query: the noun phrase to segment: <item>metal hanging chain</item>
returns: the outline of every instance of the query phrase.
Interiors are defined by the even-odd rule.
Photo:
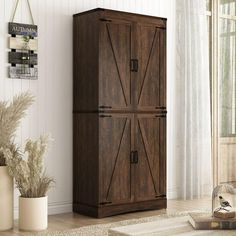
[[[16,12],[19,2],[19,0],[16,0],[15,6],[13,10],[13,14],[11,20],[11,22],[13,22],[15,17]],[[27,0],[27,3],[31,18],[32,22],[33,26],[34,24],[34,20],[31,8],[29,1],[30,0]]]

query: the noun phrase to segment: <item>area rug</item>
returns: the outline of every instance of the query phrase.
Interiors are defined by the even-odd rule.
[[[154,234],[137,234],[135,235],[166,236],[176,235],[181,236],[187,236],[210,235],[236,236],[236,231],[228,230],[220,231],[208,231],[194,230],[188,222],[188,212],[182,212],[174,214],[167,215],[167,214],[156,216],[128,220],[111,223],[105,224],[100,224],[82,227],[74,229],[62,231],[55,231],[38,233],[32,235],[39,236],[117,236],[111,230],[109,234],[110,229],[116,228],[122,226],[133,225],[142,223],[159,221],[162,222],[161,225],[166,225],[166,227],[164,227],[164,231],[160,231]],[[172,224],[168,225],[163,221],[171,219],[171,223]]]

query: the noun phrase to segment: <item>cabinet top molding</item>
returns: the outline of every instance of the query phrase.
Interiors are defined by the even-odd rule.
[[[140,21],[143,17],[144,22],[146,18],[149,22],[152,21],[161,21],[163,22],[163,26],[161,27],[165,28],[166,26],[166,24],[167,18],[160,17],[154,16],[146,15],[135,13],[119,11],[115,10],[100,8],[97,8],[93,9],[79,13],[73,15],[73,17],[81,16],[82,15],[96,13],[100,14],[100,17],[109,17],[110,15],[114,17],[121,18],[123,18],[125,15],[125,18],[132,21],[132,20],[136,21],[136,19],[138,16]]]

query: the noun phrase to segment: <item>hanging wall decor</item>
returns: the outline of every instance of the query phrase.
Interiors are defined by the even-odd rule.
[[[37,37],[38,37],[37,25],[35,25],[30,5],[29,0],[27,0],[29,10],[32,22],[32,24],[25,24],[12,22],[14,21],[15,14],[18,6],[19,0],[16,0],[16,2],[11,21],[8,26],[8,32],[11,36],[9,38],[9,49],[10,49],[8,57],[8,61],[11,65],[9,68],[9,77],[13,79],[38,79],[38,67],[37,69],[38,62],[38,57],[37,53],[38,47]]]

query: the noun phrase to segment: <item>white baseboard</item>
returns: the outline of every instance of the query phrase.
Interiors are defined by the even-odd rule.
[[[49,207],[48,209],[49,215],[60,214],[65,213],[72,212],[72,202],[59,202],[57,203],[49,203]]]
[[[49,215],[60,214],[65,213],[72,212],[72,202],[56,202],[54,203],[49,203],[48,208],[48,213]],[[18,219],[19,211],[18,207],[17,206],[14,210],[14,219]]]
[[[174,188],[168,189],[167,192],[167,199],[177,199],[178,197],[178,193],[177,195],[178,191],[178,188],[176,187]]]
[[[72,202],[55,202],[53,203],[49,203],[48,207],[48,211],[49,215],[60,214],[65,213],[72,212]],[[178,187],[176,187],[167,190],[167,199],[177,199],[178,197]],[[17,206],[15,209],[14,207],[14,218],[17,219],[18,219],[18,214],[19,210]]]
[[[174,188],[169,188],[167,191],[167,199],[180,199],[180,194],[179,196],[180,190],[180,188],[178,187],[172,187]],[[202,197],[207,197],[211,196],[212,189],[212,185],[208,184],[209,185],[206,185],[203,187],[204,191],[202,194]],[[199,198],[199,196],[193,196],[193,198]]]

